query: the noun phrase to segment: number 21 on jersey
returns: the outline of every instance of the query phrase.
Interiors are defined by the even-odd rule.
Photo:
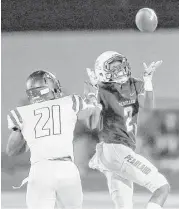
[[[45,107],[34,110],[34,116],[38,116],[39,118],[36,124],[34,129],[35,133],[35,138],[39,138],[52,135],[57,135],[61,134],[61,123],[60,110],[60,106],[58,105],[54,105],[50,108],[51,107]]]

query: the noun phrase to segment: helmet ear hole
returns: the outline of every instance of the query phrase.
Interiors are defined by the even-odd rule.
[[[57,89],[54,89],[54,92],[57,93]]]

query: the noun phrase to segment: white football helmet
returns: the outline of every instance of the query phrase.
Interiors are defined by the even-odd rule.
[[[95,63],[95,74],[97,78],[98,82],[110,82],[125,83],[131,75],[131,69],[126,57],[119,53],[114,51],[107,51],[103,53],[97,58],[97,59]],[[119,61],[121,64],[117,66],[114,70],[111,70],[110,65],[111,64],[116,61]]]

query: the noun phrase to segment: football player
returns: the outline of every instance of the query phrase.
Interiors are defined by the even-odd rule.
[[[31,154],[31,166],[29,174],[26,199],[27,205],[29,209],[54,209],[54,207],[72,209],[70,208],[81,209],[82,205],[82,192],[80,176],[77,168],[73,161],[74,160],[73,151],[73,131],[77,120],[83,122],[93,129],[98,122],[96,119],[99,118],[100,106],[86,105],[80,96],[74,95],[64,96],[62,90],[60,83],[52,73],[44,71],[34,71],[28,78],[26,84],[26,91],[30,104],[25,106],[18,107],[8,113],[8,127],[12,132],[9,137],[9,140],[7,146],[7,153],[12,156],[25,152],[27,146],[29,147]]]
[[[94,169],[97,169],[104,173],[107,179],[108,186],[111,197],[115,205],[115,209],[132,209],[133,183],[134,182],[148,189],[153,193],[147,205],[147,209],[161,209],[169,193],[169,184],[165,177],[159,172],[157,168],[146,159],[135,152],[136,144],[137,122],[138,113],[141,108],[149,110],[153,107],[153,92],[152,77],[155,69],[161,65],[162,61],[153,62],[148,67],[144,62],[144,69],[143,80],[135,79],[131,74],[131,68],[125,56],[117,52],[107,51],[102,54],[96,59],[94,71],[87,69],[87,72],[90,79],[90,83],[86,82],[86,89],[85,94],[88,101],[92,100],[93,104],[96,97],[96,102],[100,102],[102,106],[101,117],[101,128],[99,132],[99,137],[100,143],[97,144],[95,154],[90,161],[89,166]]]

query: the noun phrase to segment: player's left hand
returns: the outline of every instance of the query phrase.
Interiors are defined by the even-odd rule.
[[[86,98],[90,98],[88,97],[95,96],[93,97],[97,98],[98,91],[98,87],[93,85],[92,85],[90,81],[85,81],[84,84],[84,97]]]
[[[91,84],[94,86],[96,86],[98,82],[97,78],[94,71],[89,68],[86,68],[86,71]]]
[[[153,74],[157,68],[161,65],[163,61],[161,59],[160,61],[154,62],[152,62],[148,67],[145,62],[144,64],[143,62],[144,70],[144,75],[143,76],[144,78],[145,79],[143,80],[148,79],[152,80]]]
[[[97,82],[97,78],[94,71],[88,68],[87,67],[86,72],[88,77],[88,81],[85,81],[84,86],[84,95],[88,102],[88,103],[92,103],[93,104],[95,99],[95,101],[97,101],[98,87]]]

